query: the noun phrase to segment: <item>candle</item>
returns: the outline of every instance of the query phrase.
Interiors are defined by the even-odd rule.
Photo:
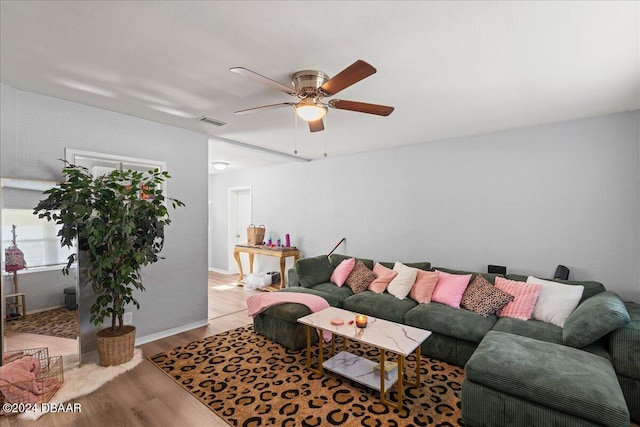
[[[367,317],[363,315],[357,315],[355,320],[356,322],[356,326],[359,328],[365,328],[367,325]]]
[[[285,245],[286,247],[290,247],[290,236],[289,234],[285,234]]]

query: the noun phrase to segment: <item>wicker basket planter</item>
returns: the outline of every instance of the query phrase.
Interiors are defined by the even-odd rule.
[[[97,347],[101,366],[108,366],[119,365],[129,361],[133,358],[135,343],[135,327],[131,326],[123,326],[124,333],[112,337],[110,328],[101,329],[96,335]]]

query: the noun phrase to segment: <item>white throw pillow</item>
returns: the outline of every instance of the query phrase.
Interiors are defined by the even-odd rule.
[[[398,273],[391,281],[387,287],[386,291],[400,299],[405,299],[410,292],[417,276],[417,268],[413,268],[396,261],[393,270]]]
[[[536,319],[562,327],[566,319],[575,309],[578,305],[583,294],[584,286],[580,285],[569,285],[541,279],[529,276],[526,282],[541,285],[541,291],[535,305],[532,317]]]

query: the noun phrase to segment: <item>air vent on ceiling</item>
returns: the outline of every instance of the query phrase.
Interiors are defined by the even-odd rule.
[[[197,120],[211,124],[215,126],[223,126],[227,124],[227,122],[225,122],[211,118],[206,116],[203,116]]]

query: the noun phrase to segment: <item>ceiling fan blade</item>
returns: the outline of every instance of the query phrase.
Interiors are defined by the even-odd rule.
[[[295,91],[293,87],[285,85],[273,80],[254,72],[243,67],[234,67],[229,69],[232,72],[248,78],[255,81],[266,85],[274,89],[281,91],[290,95],[295,95]]]
[[[285,107],[288,106],[293,106],[297,104],[293,103],[287,102],[289,103],[281,103],[268,105],[257,107],[241,110],[234,112],[235,114],[242,115],[248,114],[265,110]]]
[[[394,111],[394,107],[353,101],[335,99],[329,101],[329,106],[338,109],[347,110],[383,116],[388,116]]]
[[[346,88],[375,73],[376,69],[365,61],[361,60],[358,60],[351,65],[323,84],[320,88],[322,92],[328,96],[334,95]]]
[[[317,120],[308,122],[309,126],[310,132],[316,132],[324,130],[324,126],[322,118]]]

